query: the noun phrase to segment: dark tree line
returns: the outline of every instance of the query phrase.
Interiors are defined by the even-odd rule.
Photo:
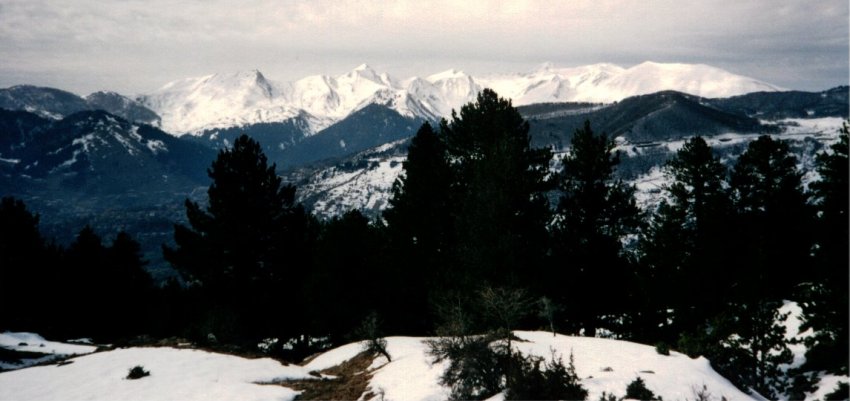
[[[44,240],[38,229],[39,217],[28,210],[22,201],[6,196],[0,203],[0,293],[5,301],[0,311],[0,328],[5,329],[35,331],[60,338],[93,337],[104,340],[111,340],[146,332],[153,322],[149,308],[154,287],[141,256],[139,244],[126,233],[120,232],[107,247],[102,240],[89,226],[83,227],[69,247],[63,248]]]
[[[25,302],[3,311],[0,329],[17,327],[69,335],[89,331],[108,338],[133,335],[178,336],[252,347],[270,337],[289,343],[278,351],[294,358],[315,351],[319,346],[357,339],[365,321],[382,323],[370,332],[429,336],[461,314],[464,333],[490,330],[477,298],[483,293],[524,293],[523,313],[512,315],[509,327],[555,330],[570,334],[597,335],[601,329],[620,337],[709,357],[720,371],[741,386],[753,387],[770,399],[791,384],[778,382],[776,366],[789,360],[782,329],[775,324],[783,300],[796,300],[804,306],[806,324],[818,330],[807,356],[809,370],[847,371],[848,241],[847,126],[832,149],[817,156],[818,179],[805,192],[796,159],[785,143],[765,135],[752,142],[729,170],[701,137],[690,138],[663,168],[668,181],[657,208],[641,211],[636,205],[633,188],[616,177],[619,158],[613,139],[593,131],[589,122],[575,132],[569,151],[559,160],[547,149],[531,148],[527,124],[509,101],[488,90],[435,126],[425,123],[412,140],[403,173],[394,185],[389,207],[375,222],[355,211],[322,222],[294,200],[296,188],[282,182],[256,142],[244,135],[220,153],[207,172],[212,180],[206,205],[186,201],[187,225],[175,225],[175,247],[164,247],[164,254],[183,279],[154,289],[144,271],[137,244],[124,233],[107,246],[87,227],[67,250],[47,243],[38,233],[37,220],[20,201],[4,198],[0,212],[0,292],[23,301],[35,290],[50,294],[57,308],[45,311]],[[516,361],[504,371],[521,370],[542,362]],[[121,324],[103,324],[103,316],[127,317]]]

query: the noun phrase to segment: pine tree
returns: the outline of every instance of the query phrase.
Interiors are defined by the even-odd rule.
[[[627,385],[625,399],[629,399],[645,401],[651,401],[660,400],[652,391],[647,388],[645,383],[643,379],[639,376]]]
[[[741,388],[751,388],[768,399],[777,399],[785,390],[787,383],[786,375],[781,366],[792,362],[793,356],[787,346],[785,335],[785,328],[781,323],[788,317],[779,313],[780,302],[763,300],[744,303],[737,303],[731,306],[726,315],[715,328],[721,341],[714,345],[713,353],[707,356],[716,364],[718,371]]]
[[[441,138],[426,121],[412,139],[402,173],[394,184],[388,208],[382,213],[387,225],[388,244],[387,248],[388,280],[394,283],[385,288],[392,302],[387,306],[396,306],[396,310],[387,315],[391,320],[389,324],[402,332],[421,333],[431,328],[428,319],[422,318],[429,315],[429,298],[439,298],[443,289],[450,287],[453,280],[452,258],[455,247],[451,191],[453,177],[442,136]]]
[[[309,279],[305,293],[309,312],[311,333],[317,336],[330,336],[333,342],[342,342],[352,335],[366,316],[373,311],[386,317],[385,308],[393,308],[384,297],[388,290],[378,257],[382,244],[380,232],[360,211],[352,210],[341,216],[336,216],[323,225],[317,242],[315,254],[316,266]]]
[[[818,155],[816,161],[820,179],[812,184],[814,203],[819,215],[816,222],[815,283],[803,303],[805,322],[801,330],[813,327],[817,335],[808,339],[805,369],[814,371],[827,370],[841,374],[848,374],[848,339],[850,335],[848,328],[847,310],[850,303],[848,299],[848,260],[850,241],[848,214],[848,193],[850,189],[848,182],[848,141],[850,134],[850,126],[845,122],[840,132],[839,141],[831,146],[831,152],[824,152]]]
[[[103,289],[106,294],[106,303],[105,307],[113,317],[111,321],[111,332],[118,336],[138,335],[147,331],[146,323],[150,322],[153,299],[153,282],[151,277],[144,267],[147,263],[142,257],[140,244],[125,232],[121,231],[117,234],[110,247],[106,250],[109,265],[108,286]]]
[[[676,308],[678,312],[675,320],[680,327],[674,328],[673,333],[691,329],[718,312],[721,305],[713,305],[726,297],[727,284],[721,280],[729,274],[720,270],[730,262],[724,259],[728,245],[726,241],[731,205],[728,192],[725,187],[726,169],[700,136],[689,139],[665,167],[665,174],[671,183],[665,186],[666,199],[662,201],[642,235],[640,246],[643,261],[651,270],[652,293],[665,297],[654,306],[658,309]],[[705,296],[705,289],[710,289],[712,296]]]
[[[63,256],[63,268],[58,278],[65,284],[60,296],[64,301],[59,307],[64,312],[59,315],[60,321],[59,326],[64,335],[103,338],[109,330],[106,319],[107,313],[102,313],[104,309],[112,300],[108,300],[104,295],[114,283],[110,283],[108,256],[100,236],[96,234],[92,227],[87,225],[80,230],[75,239],[69,246]],[[86,311],[81,314],[72,313],[74,311]]]
[[[719,360],[719,370],[739,385],[750,387],[771,400],[785,390],[784,374],[778,365],[791,362],[791,355],[787,348],[784,327],[777,323],[785,318],[777,313],[782,300],[791,298],[802,281],[808,279],[806,266],[809,261],[809,251],[811,247],[810,213],[801,184],[801,174],[796,168],[797,161],[784,142],[776,141],[769,136],[762,136],[749,144],[747,150],[738,158],[731,176],[732,197],[735,214],[732,224],[738,235],[732,239],[738,245],[729,252],[736,262],[735,289],[722,330],[727,334],[717,349],[721,355],[711,360]]]
[[[398,240],[396,245],[412,250],[416,255],[436,262],[440,255],[446,252],[448,237],[450,233],[450,188],[452,181],[452,172],[447,157],[445,145],[440,137],[427,121],[422,126],[412,140],[408,150],[407,160],[403,163],[403,172],[393,185],[392,194],[388,207],[384,212],[384,217],[393,234]]]
[[[570,283],[573,290],[567,291],[566,310],[585,327],[587,335],[594,335],[598,324],[597,317],[603,313],[623,312],[624,298],[632,281],[631,266],[623,253],[622,240],[626,235],[634,232],[639,221],[639,211],[633,197],[634,189],[614,177],[614,170],[619,161],[619,154],[613,152],[614,144],[606,135],[596,135],[592,130],[588,121],[582,129],[577,129],[573,137],[570,152],[563,160],[563,170],[559,177],[559,188],[561,195],[557,208],[554,230],[554,246],[555,260],[562,261],[550,275],[555,278],[549,281],[555,286],[549,290],[554,295],[565,283]],[[587,304],[588,299],[597,300]]]
[[[175,225],[175,248],[164,246],[164,257],[194,285],[201,286],[208,297],[212,314],[207,318],[222,330],[237,329],[235,335],[247,341],[274,334],[281,334],[280,319],[268,319],[268,315],[278,305],[297,305],[300,293],[297,286],[301,283],[305,271],[309,271],[310,239],[305,237],[310,218],[301,205],[295,203],[295,186],[282,184],[281,178],[276,175],[274,163],[270,166],[258,143],[244,134],[234,141],[233,148],[221,150],[207,173],[213,181],[208,190],[208,205],[204,208],[188,199],[185,204],[189,226]]]
[[[0,201],[0,293],[3,298],[9,300],[20,300],[28,298],[34,290],[40,288],[48,291],[53,290],[51,283],[53,278],[49,268],[56,265],[47,261],[47,246],[38,229],[39,215],[30,213],[23,201],[10,197],[3,197]],[[39,307],[30,302],[11,303],[0,309],[0,330],[33,330],[39,315],[44,316],[44,313],[38,313]]]
[[[737,215],[735,225],[741,235],[736,239],[740,247],[734,256],[741,263],[739,269],[741,282],[738,286],[738,295],[755,299],[766,297],[774,301],[792,295],[796,285],[807,278],[805,266],[811,245],[810,226],[810,213],[801,184],[802,175],[796,168],[797,160],[791,153],[786,143],[774,140],[769,136],[762,136],[749,144],[747,149],[738,159],[731,177],[732,196]]]
[[[486,89],[479,93],[475,102],[462,106],[459,112],[453,112],[451,121],[442,121],[440,128],[446,142],[448,156],[457,177],[453,187],[457,210],[454,226],[457,230],[458,245],[456,259],[467,278],[456,280],[462,286],[476,286],[485,281],[495,284],[512,284],[537,282],[543,278],[540,274],[547,236],[545,227],[550,217],[545,193],[549,184],[546,179],[551,153],[548,149],[534,149],[530,147],[529,126],[509,100],[501,98],[492,90]]]

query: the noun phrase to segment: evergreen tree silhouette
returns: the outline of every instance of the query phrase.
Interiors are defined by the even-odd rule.
[[[142,258],[140,245],[126,232],[121,231],[117,234],[110,247],[106,249],[109,266],[108,285],[104,289],[108,303],[106,307],[112,316],[110,331],[115,337],[123,337],[145,333],[150,322],[153,303],[153,280],[145,268],[147,262]]]
[[[57,306],[63,310],[60,327],[65,336],[83,336],[104,339],[103,334],[109,331],[110,315],[107,310],[113,301],[106,296],[112,285],[110,274],[108,255],[100,237],[91,226],[87,225],[78,232],[75,239],[66,250],[63,257],[63,265],[60,275],[60,281],[65,285],[57,298],[63,300]]]
[[[394,184],[388,208],[382,213],[387,224],[388,244],[387,251],[389,280],[392,284],[387,286],[392,302],[396,309],[386,314],[390,319],[387,323],[392,327],[397,319],[405,319],[397,324],[401,330],[421,333],[430,329],[427,318],[429,305],[428,299],[440,297],[441,289],[450,287],[452,280],[452,259],[455,241],[452,189],[453,175],[442,136],[441,138],[426,121],[412,139],[402,173]]]
[[[850,242],[848,214],[848,193],[850,189],[848,182],[848,137],[850,133],[850,126],[845,122],[840,132],[839,141],[831,146],[831,151],[820,153],[816,158],[817,170],[821,178],[812,184],[814,201],[818,214],[816,225],[816,247],[814,265],[816,269],[815,284],[803,303],[805,322],[800,331],[812,327],[817,334],[808,340],[805,369],[815,371],[826,370],[840,374],[848,374],[848,350],[850,334],[848,327],[847,311],[850,304],[848,300],[848,273],[850,269],[848,261]]]
[[[598,135],[593,132],[589,122],[585,122],[584,127],[575,131],[569,154],[563,159],[563,170],[558,179],[561,196],[557,208],[554,229],[554,263],[550,282],[553,286],[550,292],[555,294],[559,287],[569,283],[571,290],[566,292],[563,302],[573,321],[583,325],[587,335],[594,336],[598,323],[598,316],[604,313],[625,312],[626,296],[633,281],[632,266],[622,252],[622,238],[636,230],[640,215],[633,196],[634,189],[613,176],[615,167],[619,162],[619,154],[613,152],[614,144],[605,134]],[[589,298],[596,301],[588,303]]]
[[[722,270],[724,266],[730,266],[728,235],[731,204],[726,186],[726,169],[702,137],[695,137],[688,140],[672,159],[666,164],[665,173],[672,183],[664,187],[667,196],[659,205],[653,217],[646,226],[640,245],[643,263],[650,269],[651,285],[649,293],[662,298],[653,306],[658,309],[674,308],[677,312],[674,320],[679,327],[670,327],[671,335],[695,327],[720,311],[722,301],[728,297],[728,282],[723,281],[733,272]],[[673,342],[674,336],[666,339]],[[706,296],[707,291],[713,295]]]
[[[511,285],[536,283],[543,279],[541,272],[547,239],[546,225],[550,216],[546,192],[551,184],[546,180],[551,153],[548,149],[535,149],[530,147],[529,126],[509,100],[501,98],[492,90],[485,89],[478,94],[476,101],[463,106],[458,113],[453,111],[451,121],[443,121],[440,126],[441,135],[445,137],[447,152],[455,173],[456,180],[453,187],[455,199],[457,240],[456,260],[464,276],[456,281],[460,287],[475,288],[486,282],[496,285]]]
[[[23,201],[12,197],[3,197],[0,201],[0,293],[3,298],[9,300],[7,306],[0,309],[0,330],[33,330],[39,315],[39,307],[31,302],[23,302],[23,300],[29,298],[34,291],[44,290],[51,291],[52,274],[49,270],[51,265],[45,257],[46,244],[38,229],[39,217],[28,211]]]
[[[208,205],[204,207],[187,199],[185,205],[189,226],[175,225],[175,248],[164,246],[164,257],[193,284],[202,287],[209,308],[203,330],[225,339],[229,336],[238,341],[253,341],[264,336],[283,334],[288,328],[280,326],[285,319],[269,319],[271,313],[282,305],[297,305],[304,274],[309,270],[309,239],[305,237],[310,218],[302,206],[295,203],[295,186],[283,184],[275,172],[275,164],[270,165],[259,144],[243,134],[234,143],[232,148],[221,150],[207,173],[213,181],[208,190]]]
[[[352,210],[325,223],[321,231],[316,250],[316,268],[310,278],[307,306],[310,312],[310,325],[313,333],[322,336],[330,334],[334,342],[342,342],[352,335],[370,311],[380,311],[393,305],[386,305],[387,281],[377,261],[382,242],[377,228],[373,227],[365,216],[357,210]]]
[[[796,285],[810,277],[805,266],[811,246],[811,216],[801,184],[802,175],[797,169],[797,160],[790,151],[787,144],[765,135],[750,143],[746,151],[739,157],[731,176],[732,196],[737,215],[735,225],[740,236],[735,241],[739,246],[737,253],[739,264],[737,292],[739,297],[754,299],[766,298],[773,300],[791,297]]]

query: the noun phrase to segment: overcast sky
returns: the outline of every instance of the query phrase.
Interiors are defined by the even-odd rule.
[[[618,1],[596,0],[514,1],[350,1],[206,0],[202,1],[72,0],[0,0],[0,88],[24,83],[62,88],[84,95],[103,88],[131,95],[152,91],[172,80],[214,73],[258,69],[272,80],[287,81],[313,74],[339,75],[363,63],[399,78],[435,73],[452,67],[474,74],[529,71],[546,61],[567,67],[607,61],[627,67],[646,61],[704,63],[789,88],[818,91],[849,82],[850,25],[847,0],[650,0]]]

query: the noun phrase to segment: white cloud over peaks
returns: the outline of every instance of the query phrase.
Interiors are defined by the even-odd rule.
[[[163,0],[94,1],[4,0],[0,5],[0,86],[21,83],[49,84],[82,92],[106,88],[130,92],[145,92],[175,78],[258,68],[285,80],[313,73],[338,74],[364,61],[405,76],[452,67],[478,72],[526,69],[547,60],[570,66],[604,61],[630,65],[646,61],[705,63],[793,88],[818,89],[848,81],[848,3],[844,1],[762,0],[743,1],[663,0],[637,2],[604,0],[542,1],[415,1],[401,0],[382,2],[346,0],[291,1],[253,0],[238,2],[216,0],[175,2]]]

